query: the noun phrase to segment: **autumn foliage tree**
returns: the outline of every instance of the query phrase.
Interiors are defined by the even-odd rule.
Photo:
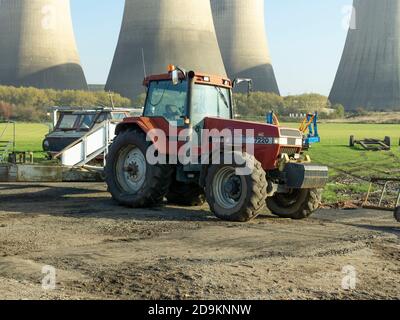
[[[11,104],[0,101],[0,119],[7,120],[8,120],[11,118],[12,114],[12,110],[13,108]]]

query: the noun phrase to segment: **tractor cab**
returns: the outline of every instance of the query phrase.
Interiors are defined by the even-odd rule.
[[[148,88],[144,111],[144,117],[154,118],[159,117],[165,118],[170,124],[174,124],[179,127],[183,127],[190,124],[193,128],[199,126],[205,117],[212,117],[226,119],[232,119],[233,115],[232,109],[232,93],[231,95],[232,84],[230,80],[222,77],[206,75],[199,73],[189,72],[170,66],[168,74],[147,77],[143,84]]]
[[[43,144],[43,150],[51,155],[59,152],[85,135],[98,125],[106,121],[117,124],[125,118],[130,116],[132,110],[128,109],[114,109],[102,107],[99,107],[87,109],[79,109],[75,107],[56,107],[52,109],[53,124],[53,128],[50,133],[46,135]]]

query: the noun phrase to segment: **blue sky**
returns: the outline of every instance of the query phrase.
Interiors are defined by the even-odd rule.
[[[307,92],[315,92],[328,95],[339,63],[347,32],[343,25],[343,21],[346,15],[343,10],[353,2],[350,0],[266,0],[266,26],[268,34],[272,58],[277,78],[282,94],[295,94]],[[89,83],[105,83],[111,64],[120,29],[124,4],[124,0],[71,0],[74,27],[83,66]]]

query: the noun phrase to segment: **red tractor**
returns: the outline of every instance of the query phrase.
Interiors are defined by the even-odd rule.
[[[300,130],[253,122],[234,120],[232,89],[232,82],[227,78],[199,73],[192,71],[188,72],[171,66],[169,73],[147,77],[144,81],[147,91],[143,116],[127,118],[117,126],[115,138],[110,148],[105,169],[108,188],[114,199],[120,204],[131,207],[147,207],[159,204],[166,198],[171,203],[182,205],[200,205],[207,201],[213,213],[223,220],[244,222],[253,219],[267,207],[274,214],[285,218],[302,219],[308,217],[319,207],[322,190],[328,180],[328,168],[311,164],[309,157],[302,154],[303,137]],[[149,160],[150,156],[162,161]]]

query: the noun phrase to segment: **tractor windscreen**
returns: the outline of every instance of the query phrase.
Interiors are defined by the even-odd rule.
[[[63,130],[71,130],[75,129],[78,117],[77,115],[69,114],[63,114],[65,115],[61,115],[61,119],[59,120],[58,129]]]
[[[149,117],[163,117],[172,123],[176,123],[178,126],[182,126],[184,122],[183,116],[187,114],[186,110],[187,90],[188,85],[187,81],[181,81],[179,84],[175,85],[170,81],[154,81],[150,83],[144,112],[144,116]]]
[[[204,118],[209,117],[216,117],[226,119],[231,119],[231,104],[230,93],[229,89],[224,88],[215,86],[199,84],[195,84],[193,88],[192,107],[192,123],[194,126],[201,122]]]
[[[90,129],[93,126],[96,115],[94,114],[89,114],[85,115],[81,115],[80,120],[79,129],[82,130],[86,131]]]

